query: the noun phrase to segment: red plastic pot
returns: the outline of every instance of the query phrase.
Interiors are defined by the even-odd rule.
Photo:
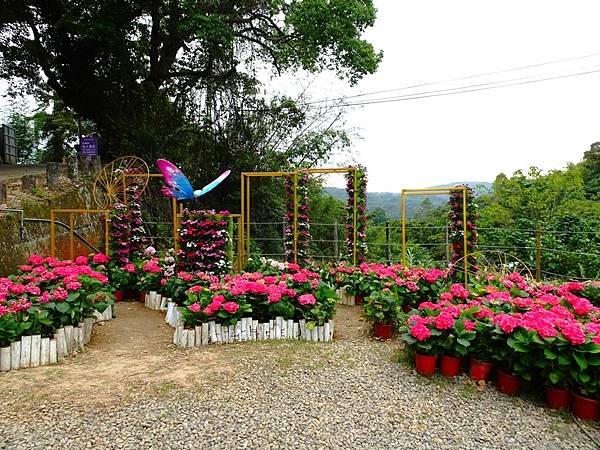
[[[445,355],[440,356],[440,372],[443,376],[450,377],[454,377],[460,375],[461,363],[461,358]]]
[[[146,292],[142,291],[139,294],[139,301],[143,303],[145,302],[145,300]]]
[[[416,352],[416,371],[420,374],[426,376],[432,376],[435,374],[437,355],[423,355]]]
[[[585,420],[590,420],[594,421],[600,419],[600,401],[583,397],[574,393],[573,392],[572,410],[574,415],[580,419]]]
[[[393,325],[391,324],[387,324],[375,323],[374,326],[374,332],[375,336],[384,340],[390,339],[392,334],[393,329]]]
[[[122,302],[123,300],[123,292],[118,290],[114,292],[115,297],[115,301],[118,302]]]
[[[513,396],[517,394],[520,390],[522,385],[522,379],[517,376],[511,375],[500,370],[498,370],[497,375],[497,384],[498,390],[502,393],[506,395]]]
[[[555,409],[559,410],[568,409],[570,405],[571,395],[569,391],[565,389],[560,389],[546,386],[545,393],[546,405],[548,408]]]
[[[481,380],[485,381],[489,380],[491,372],[493,368],[493,364],[489,362],[480,361],[472,358],[470,362],[470,377],[474,380],[478,381]]]
[[[355,305],[361,305],[363,302],[363,296],[360,294],[356,294],[355,297]]]

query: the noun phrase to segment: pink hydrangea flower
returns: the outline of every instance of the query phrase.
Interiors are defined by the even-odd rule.
[[[575,321],[572,321],[561,328],[561,332],[566,339],[570,341],[574,345],[580,345],[586,342],[586,336],[584,332],[580,323]]]
[[[32,254],[28,259],[28,263],[34,266],[39,266],[43,264],[44,262],[44,258],[41,256],[36,254]]]
[[[187,306],[187,309],[194,313],[198,313],[201,309],[201,308],[200,304],[196,303],[190,304],[192,305]]]
[[[64,288],[58,287],[52,291],[52,296],[55,301],[63,301],[68,297],[69,293]]]
[[[434,320],[434,326],[438,329],[443,330],[448,329],[453,327],[454,323],[454,319],[451,314],[445,312],[441,312]]]
[[[414,337],[419,341],[422,341],[430,337],[431,333],[429,329],[422,323],[418,323],[410,328],[410,334]]]
[[[472,321],[467,320],[463,320],[463,325],[464,323],[465,330],[469,331],[473,331],[475,329],[476,323]]]
[[[88,258],[85,256],[78,256],[75,260],[75,264],[80,265],[87,265],[88,263]]]
[[[98,253],[94,255],[92,259],[93,263],[98,264],[106,264],[109,260],[109,259],[105,254],[101,253]]]
[[[222,307],[226,312],[233,313],[237,312],[239,308],[239,306],[237,303],[233,302],[229,301],[231,302],[227,302],[223,303]]]
[[[302,305],[311,305],[315,304],[316,300],[316,298],[311,294],[303,294],[305,295],[300,295],[298,298],[298,302]]]
[[[131,273],[135,273],[136,271],[135,265],[132,263],[127,263],[123,268],[126,272]]]

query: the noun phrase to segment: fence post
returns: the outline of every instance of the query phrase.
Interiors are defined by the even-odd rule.
[[[541,281],[541,239],[542,231],[541,224],[538,223],[536,233],[536,281]]]
[[[391,238],[390,225],[389,220],[385,222],[386,243],[386,255],[388,264],[391,264],[392,255],[391,254]]]
[[[333,242],[334,250],[333,248],[334,254],[334,258],[337,262],[339,259],[339,253],[338,232],[338,224],[337,219],[334,219],[333,228]]]

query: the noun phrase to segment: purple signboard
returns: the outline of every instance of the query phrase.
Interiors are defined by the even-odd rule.
[[[81,156],[88,157],[92,157],[98,155],[98,138],[95,136],[87,136],[85,137],[81,137],[80,142]]]

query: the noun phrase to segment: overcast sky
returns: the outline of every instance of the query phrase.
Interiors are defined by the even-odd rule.
[[[600,141],[600,72],[587,75],[484,91],[352,108],[347,114],[348,125],[357,128],[362,138],[354,141],[355,159],[368,167],[370,191],[396,191],[457,181],[492,181],[499,172],[510,174],[516,170],[534,165],[546,170],[565,167],[566,163],[579,161],[592,142]],[[384,59],[378,72],[351,88],[330,74],[321,75],[311,84],[310,93],[316,99],[391,89],[473,75],[562,59],[600,53],[600,36],[598,32],[600,0],[507,0],[499,1],[463,0],[424,0],[418,1],[374,0],[379,11],[376,26],[365,35],[377,48],[384,50]],[[502,74],[374,96],[382,97],[435,90],[536,75],[543,77],[600,69],[600,56]],[[330,183],[340,185],[340,179]]]
[[[579,161],[592,142],[600,141],[600,72],[588,75],[471,93],[367,106],[349,111],[348,124],[359,128],[362,139],[355,142],[357,159],[369,169],[369,191],[396,191],[457,181],[492,181],[498,173],[512,174],[515,170],[535,165],[546,170],[565,167],[566,163]],[[376,47],[384,51],[384,60],[377,73],[364,79],[351,89],[327,75],[319,77],[310,90],[314,98],[383,90],[507,69],[555,60],[600,53],[600,36],[598,32],[600,1],[508,0],[491,2],[478,0],[430,0],[412,1],[374,0],[379,11],[376,26],[368,31],[367,37]],[[600,69],[600,56],[442,85],[429,86],[379,96],[397,95],[534,75],[548,76]]]

